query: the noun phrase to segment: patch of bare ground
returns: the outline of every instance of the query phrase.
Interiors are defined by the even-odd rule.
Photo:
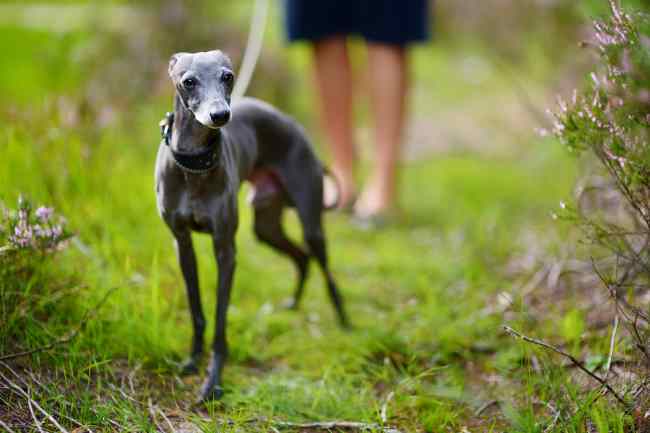
[[[213,427],[235,431],[275,432],[284,431],[307,433],[336,431],[347,432],[370,431],[389,433],[402,433],[397,428],[353,421],[338,420],[298,423],[262,418],[253,418],[242,420],[232,420],[220,417],[218,413],[204,405],[195,403],[194,392],[199,385],[200,377],[181,377],[170,373],[157,374],[138,365],[131,369],[125,360],[110,361],[110,373],[98,375],[89,375],[87,381],[67,381],[51,368],[35,369],[27,364],[17,361],[9,363],[0,362],[0,426],[8,432],[39,431],[80,432],[109,431],[137,431],[143,420],[132,419],[138,415],[146,418],[156,431],[166,433],[197,433]],[[95,423],[87,425],[75,419],[75,412],[90,410],[96,419]],[[259,374],[259,366],[253,366],[251,374]],[[124,407],[129,407],[128,411],[120,412]],[[267,372],[272,367],[262,366]],[[91,400],[82,402],[85,397]]]

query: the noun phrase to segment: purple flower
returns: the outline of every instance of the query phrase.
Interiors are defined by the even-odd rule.
[[[57,239],[61,237],[63,233],[63,229],[61,225],[55,225],[57,226],[53,226],[51,230],[50,235],[53,239]]]
[[[46,239],[51,238],[53,237],[52,233],[53,233],[52,229],[45,227],[46,228],[39,226],[41,225],[34,225],[33,228],[36,237],[40,239]]]
[[[53,207],[42,206],[38,207],[33,214],[29,203],[22,196],[19,200],[19,206],[15,214],[10,213],[7,209],[0,207],[0,217],[4,211],[6,222],[0,219],[0,231],[6,231],[8,236],[7,238],[9,245],[17,249],[23,249],[39,251],[48,253],[63,249],[67,244],[64,240],[65,231],[64,230],[65,220],[62,218],[56,218]]]
[[[32,228],[23,224],[18,224],[14,229],[14,235],[9,238],[10,242],[16,246],[24,248],[30,245],[34,241]]]
[[[38,219],[42,222],[48,222],[51,217],[53,213],[53,209],[48,207],[45,207],[41,206],[36,210],[35,214]]]

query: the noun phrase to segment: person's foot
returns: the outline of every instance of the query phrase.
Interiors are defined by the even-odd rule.
[[[385,185],[383,181],[372,180],[365,188],[354,207],[354,213],[356,218],[363,219],[371,219],[384,216],[393,210],[394,201],[392,189],[389,185]]]

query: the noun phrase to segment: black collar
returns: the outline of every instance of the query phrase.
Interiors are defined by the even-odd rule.
[[[176,165],[184,171],[196,174],[201,174],[206,173],[216,167],[219,160],[219,152],[220,148],[214,140],[208,145],[206,149],[196,153],[190,153],[178,152],[172,149],[171,144],[172,129],[174,120],[174,113],[167,112],[165,118],[159,123],[162,138],[165,144],[169,149]]]

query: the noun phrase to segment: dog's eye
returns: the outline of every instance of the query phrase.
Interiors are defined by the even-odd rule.
[[[183,86],[187,89],[191,89],[195,87],[197,83],[197,80],[193,78],[187,78],[182,82]]]
[[[228,71],[224,71],[222,74],[221,78],[223,82],[227,84],[231,84],[234,80],[234,76],[233,73]]]

